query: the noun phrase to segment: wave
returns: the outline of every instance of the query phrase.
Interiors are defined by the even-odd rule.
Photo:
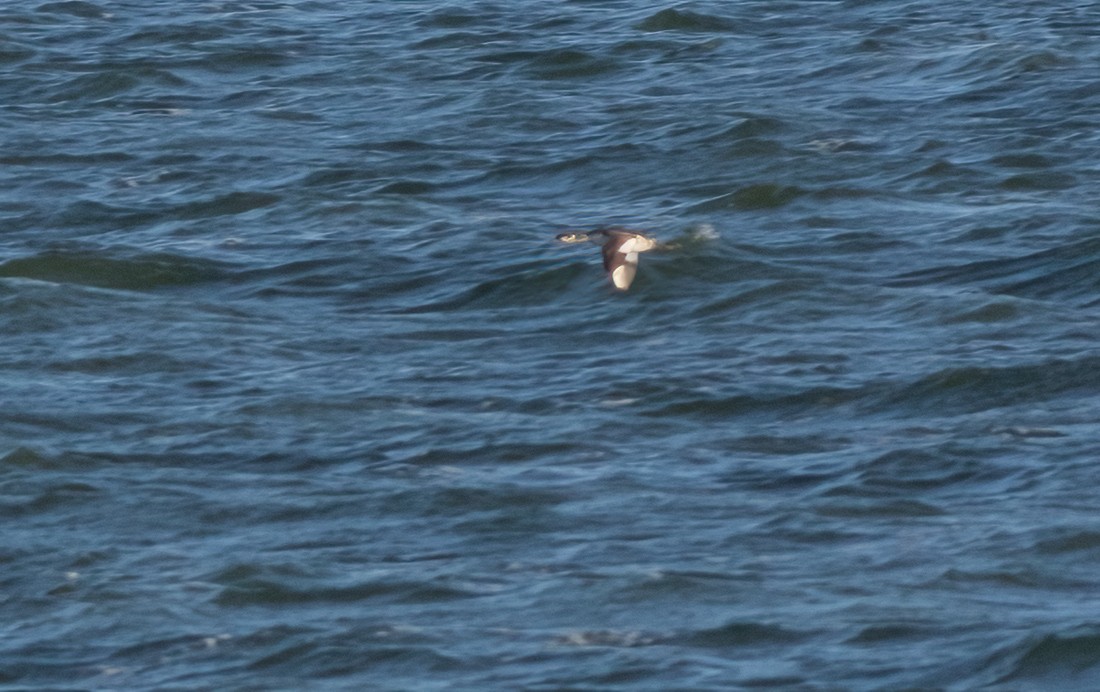
[[[58,482],[40,482],[34,484],[34,488],[6,494],[0,502],[0,516],[13,519],[46,513],[79,512],[104,500],[105,490],[98,485],[77,480],[66,480]],[[56,471],[61,466],[26,448],[19,448],[0,458],[0,469],[9,470],[16,467],[23,471],[51,470]]]
[[[197,285],[222,280],[231,274],[229,264],[212,260],[166,253],[137,253],[130,256],[115,256],[103,251],[51,251],[32,256],[12,259],[0,263],[0,277],[29,279],[61,284],[75,284],[102,288],[139,291],[168,287]]]
[[[110,14],[94,3],[77,0],[63,0],[59,1],[42,3],[33,9],[37,13],[66,15],[89,19],[108,19]]]
[[[922,270],[904,274],[887,285],[905,287],[935,284],[964,285],[977,286],[991,292],[1027,298],[1049,300],[1068,300],[1078,304],[1093,305],[1100,303],[1100,237],[1083,240],[1036,252],[1024,256],[980,261]]]
[[[636,25],[637,30],[649,32],[675,31],[684,32],[731,32],[737,30],[738,26],[732,19],[710,14],[702,13],[683,9],[669,8],[657,12],[645,18]]]
[[[530,58],[525,68],[534,76],[543,79],[562,79],[585,78],[600,76],[617,71],[622,67],[615,59],[586,50],[571,48],[563,48],[540,52]]]
[[[1073,360],[1055,360],[998,367],[952,367],[921,375],[911,380],[874,380],[852,387],[814,386],[787,392],[762,393],[706,394],[687,392],[680,388],[678,395],[663,394],[656,398],[661,402],[642,411],[642,415],[657,417],[680,416],[702,419],[723,419],[764,414],[780,414],[794,416],[850,410],[854,413],[877,416],[890,415],[911,416],[914,411],[944,415],[975,412],[1051,400],[1078,392],[1083,396],[1091,395],[1100,385],[1100,357],[1084,357]]]
[[[506,69],[517,68],[522,74],[537,79],[552,80],[586,78],[600,76],[620,70],[624,65],[614,58],[589,49],[584,49],[574,46],[568,46],[536,50],[513,50],[482,53],[473,57],[473,62]]]
[[[694,646],[724,648],[732,646],[750,646],[784,644],[789,644],[809,638],[810,633],[791,629],[770,623],[746,622],[731,622],[718,627],[696,630],[685,635],[680,639],[683,643]]]
[[[779,183],[757,183],[742,187],[731,192],[700,202],[688,207],[687,211],[693,213],[711,213],[730,208],[744,211],[749,210],[774,209],[784,206],[807,192],[798,187]]]
[[[214,601],[221,606],[240,606],[266,604],[344,603],[377,600],[404,603],[428,603],[481,596],[477,591],[457,587],[429,578],[416,580],[383,578],[337,583],[303,574],[297,568],[287,571],[248,564],[241,564],[226,568],[212,576],[211,581],[221,587]]]
[[[984,688],[995,686],[999,689],[1072,690],[1100,690],[1100,626],[1090,623],[1041,634],[1028,635],[1018,642],[1002,648],[980,663],[975,672],[964,680],[954,679],[949,683],[969,689]]]

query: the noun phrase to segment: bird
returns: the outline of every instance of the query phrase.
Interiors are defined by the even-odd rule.
[[[603,227],[588,231],[568,231],[557,234],[556,239],[561,242],[571,244],[589,241],[602,245],[603,265],[613,286],[620,291],[626,291],[631,286],[637,271],[639,253],[662,247],[657,240],[638,231],[623,227]]]

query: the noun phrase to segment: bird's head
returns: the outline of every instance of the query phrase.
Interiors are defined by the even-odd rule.
[[[557,240],[564,243],[578,243],[587,241],[589,239],[588,234],[582,231],[568,231],[558,234],[556,237]]]

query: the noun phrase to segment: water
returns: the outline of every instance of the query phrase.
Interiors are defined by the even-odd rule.
[[[15,4],[0,10],[0,510],[1,688],[6,689],[1005,689],[1095,689],[1100,683],[1100,519],[1096,518],[1100,227],[1097,214],[1100,31],[1096,3],[634,2],[71,2]],[[555,245],[555,232],[608,223],[634,224],[681,248],[643,256],[637,282],[625,295],[609,289],[595,249]]]

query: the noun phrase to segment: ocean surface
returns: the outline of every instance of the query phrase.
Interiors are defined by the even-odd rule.
[[[1100,681],[1100,3],[1078,0],[992,2],[511,0],[352,2],[332,0],[68,0],[5,4],[0,20],[0,690],[863,690],[1097,690]],[[676,248],[647,254],[628,293],[610,288],[596,247],[555,244],[556,232],[610,224],[642,228]]]

